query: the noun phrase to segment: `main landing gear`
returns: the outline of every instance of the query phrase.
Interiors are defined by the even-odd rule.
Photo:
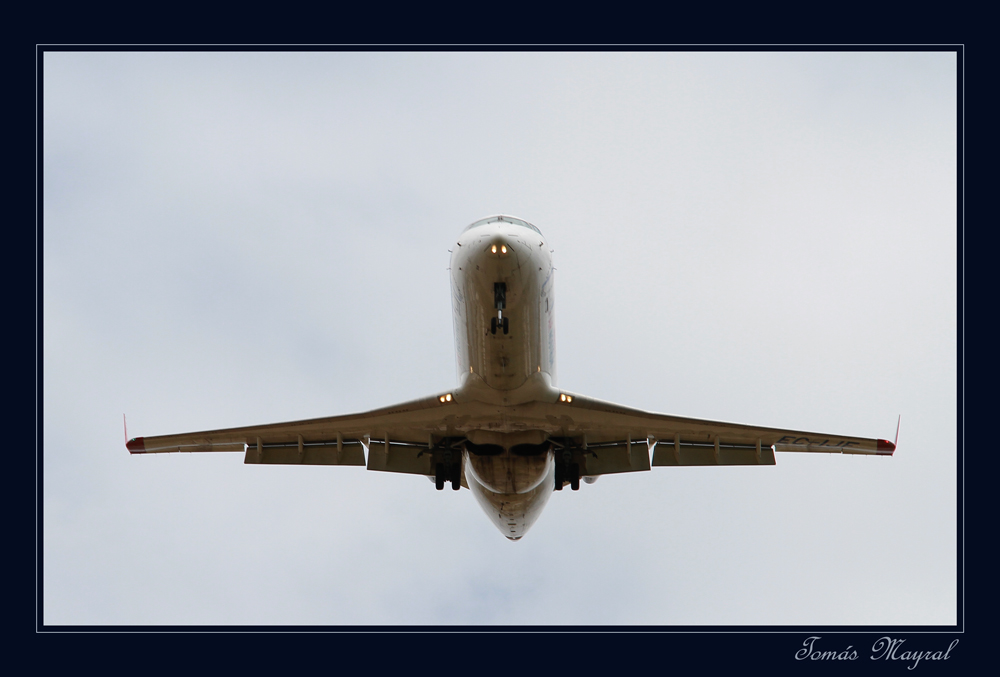
[[[572,490],[577,491],[580,486],[580,472],[579,463],[574,461],[572,453],[567,450],[563,450],[561,455],[557,453],[555,467],[555,490],[560,491],[563,489],[564,482],[569,482]]]
[[[508,334],[509,330],[508,318],[504,318],[502,312],[506,304],[506,284],[502,282],[494,283],[494,293],[495,307],[498,311],[497,318],[491,318],[491,334],[496,335],[498,328],[502,328],[503,334]]]
[[[461,487],[461,458],[454,459],[451,450],[444,452],[443,461],[435,464],[435,482],[437,490],[443,490],[446,481],[450,481],[452,485],[452,489],[458,491]]]

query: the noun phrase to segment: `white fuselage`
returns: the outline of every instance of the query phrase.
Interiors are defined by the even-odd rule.
[[[451,285],[460,397],[497,405],[501,425],[469,432],[468,439],[478,445],[492,445],[493,455],[464,452],[464,467],[467,484],[484,510],[508,538],[519,539],[534,522],[554,488],[554,465],[551,451],[529,455],[510,451],[518,445],[543,443],[547,435],[541,431],[527,431],[506,425],[506,408],[552,392],[555,379],[553,272],[551,252],[544,237],[534,228],[513,217],[492,217],[476,222],[461,234],[451,258]]]

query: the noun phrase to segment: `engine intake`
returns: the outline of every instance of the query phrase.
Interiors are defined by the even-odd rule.
[[[546,453],[552,448],[552,444],[549,442],[545,442],[540,444],[532,444],[528,443],[518,444],[514,446],[510,449],[511,453],[517,456],[538,456]]]
[[[506,451],[502,446],[494,444],[475,444],[470,441],[465,441],[465,448],[471,453],[477,456],[494,456],[502,454]]]

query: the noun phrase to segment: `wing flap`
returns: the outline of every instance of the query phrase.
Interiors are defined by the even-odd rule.
[[[590,446],[583,452],[581,475],[594,477],[606,474],[612,474],[650,470],[650,461],[647,441],[644,439],[636,441],[627,440]]]
[[[414,444],[387,442],[383,439],[370,441],[367,468],[370,470],[430,476],[435,475],[433,456],[427,446],[422,447]]]
[[[365,466],[364,448],[360,442],[342,442],[339,446],[335,443],[329,444],[303,444],[300,449],[299,445],[277,444],[264,444],[259,447],[256,445],[247,447],[244,464],[316,465]]]
[[[707,466],[730,465],[775,465],[774,453],[771,447],[763,446],[759,449],[745,445],[720,446],[704,444],[674,444],[663,442],[656,444],[652,461],[652,466]]]

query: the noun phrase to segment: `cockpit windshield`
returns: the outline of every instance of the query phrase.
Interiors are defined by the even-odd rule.
[[[543,235],[537,227],[530,223],[519,218],[503,215],[497,215],[478,220],[466,227],[463,232],[482,225],[497,222],[509,223],[531,229],[540,235]]]

